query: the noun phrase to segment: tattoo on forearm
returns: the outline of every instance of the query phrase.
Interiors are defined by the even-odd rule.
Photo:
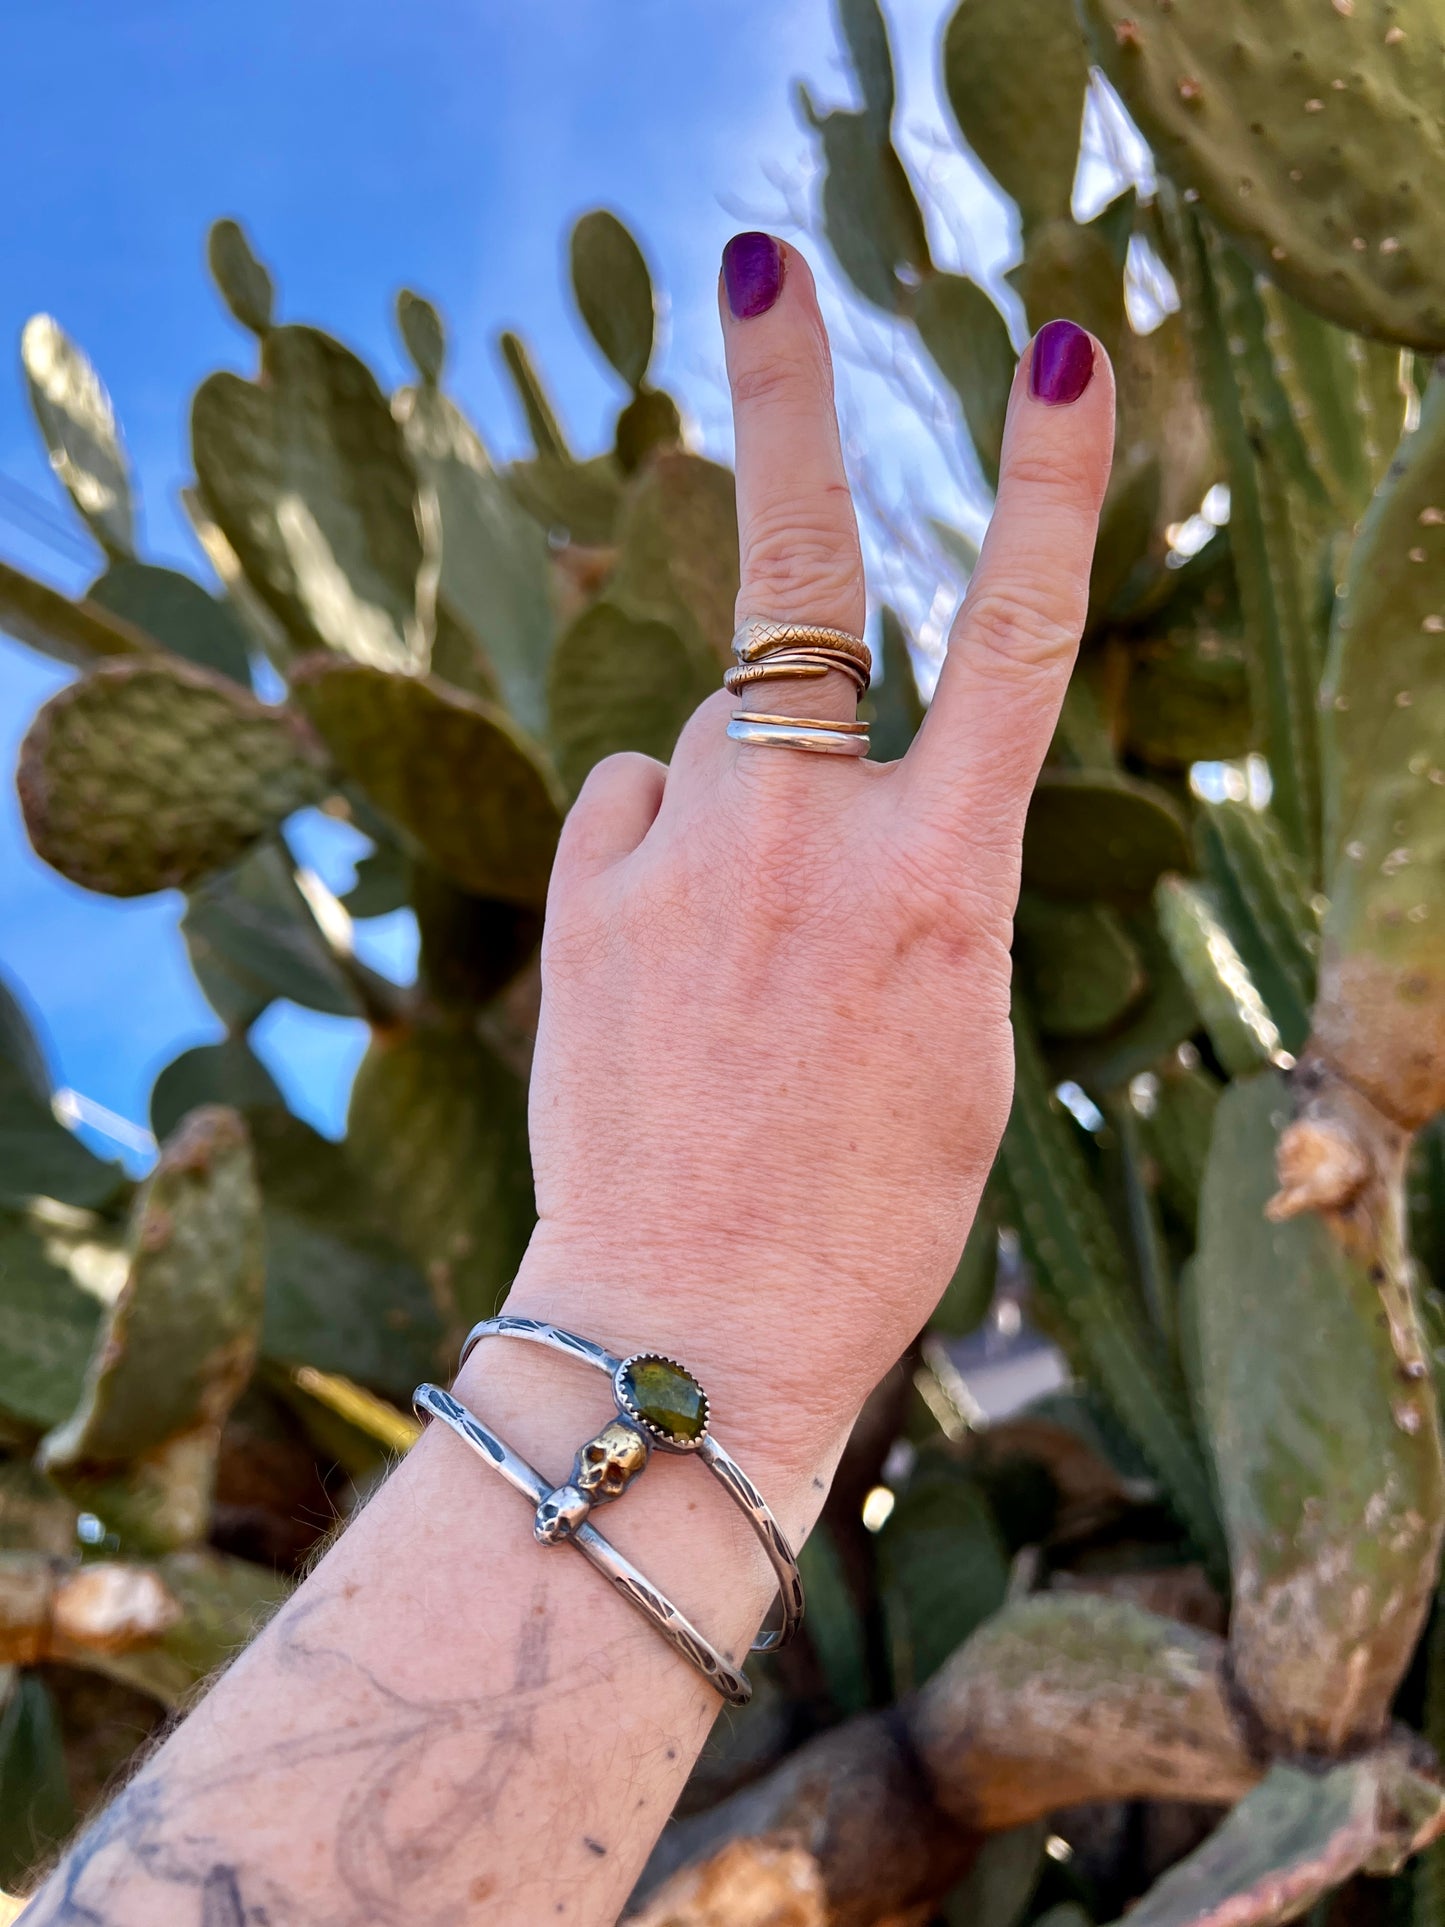
[[[536,1704],[549,1683],[548,1619],[540,1610],[526,1617],[509,1689],[488,1695],[423,1701],[399,1695],[371,1671],[328,1643],[322,1631],[331,1599],[326,1593],[294,1604],[265,1638],[268,1665],[295,1680],[295,1705],[347,1706],[344,1724],[296,1732],[208,1772],[184,1774],[161,1755],[104,1812],[70,1852],[23,1915],[24,1927],[293,1927],[439,1927],[456,1922],[459,1892],[480,1899],[487,1886],[475,1863],[460,1867],[462,1851],[492,1814],[517,1763],[532,1747]],[[336,1806],[324,1894],[297,1892],[284,1866],[268,1864],[263,1844],[246,1853],[246,1805],[250,1789],[292,1784],[300,1797],[324,1807],[328,1774]]]

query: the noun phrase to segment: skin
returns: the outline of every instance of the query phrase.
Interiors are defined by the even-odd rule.
[[[1088,572],[1113,440],[1113,378],[1101,348],[1081,398],[1051,407],[1029,395],[1027,353],[1015,381],[997,506],[929,715],[907,759],[889,766],[732,744],[724,732],[734,701],[719,690],[687,725],[669,768],[629,754],[595,768],[566,824],[548,901],[542,1013],[530,1101],[540,1223],[506,1308],[582,1331],[618,1352],[656,1348],[686,1361],[710,1392],[714,1429],[756,1480],[794,1544],[807,1536],[860,1403],[929,1316],[961,1249],[1011,1101],[1008,948],[1026,803],[1055,722],[1084,618]],[[373,1927],[373,1923],[604,1924],[615,1920],[720,1708],[713,1690],[570,1550],[536,1545],[524,1501],[434,1426],[287,1605],[63,1862],[22,1918],[32,1927]],[[835,422],[827,341],[806,262],[790,248],[777,304],[749,320],[721,311],[735,413],[743,573],[739,612],[863,629],[863,570]],[[746,1525],[700,1466],[657,1455],[645,1479],[598,1523],[728,1653],[742,1655],[769,1604],[770,1572]],[[457,1395],[554,1481],[612,1412],[605,1378],[554,1354],[501,1338],[480,1346],[457,1382]],[[843,718],[855,712],[851,686],[837,676],[769,687],[768,708]]]

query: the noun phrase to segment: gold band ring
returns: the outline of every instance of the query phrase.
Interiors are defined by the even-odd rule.
[[[757,661],[736,664],[725,673],[724,686],[734,694],[751,684],[771,680],[816,678],[835,672],[844,675],[861,696],[869,686],[868,674],[854,658],[825,650],[781,650]]]
[[[858,664],[866,676],[871,676],[872,656],[867,644],[859,637],[834,627],[753,618],[741,625],[734,634],[731,648],[741,663],[750,663],[785,650],[827,651],[850,659]]]

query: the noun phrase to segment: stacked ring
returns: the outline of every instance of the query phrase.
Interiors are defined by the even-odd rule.
[[[825,626],[752,619],[739,627],[731,644],[738,663],[723,677],[726,689],[735,696],[751,685],[779,679],[815,679],[835,672],[846,676],[859,696],[867,692],[871,679],[872,655],[864,641],[848,632]],[[866,756],[869,746],[866,724],[777,715],[740,708],[731,719],[726,732],[732,740],[750,744],[777,746],[835,755]]]

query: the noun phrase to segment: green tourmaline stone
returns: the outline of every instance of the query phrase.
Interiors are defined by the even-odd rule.
[[[639,1415],[660,1431],[674,1438],[691,1441],[701,1437],[706,1427],[707,1401],[701,1386],[684,1370],[660,1358],[642,1358],[631,1364],[621,1378],[622,1389]]]

